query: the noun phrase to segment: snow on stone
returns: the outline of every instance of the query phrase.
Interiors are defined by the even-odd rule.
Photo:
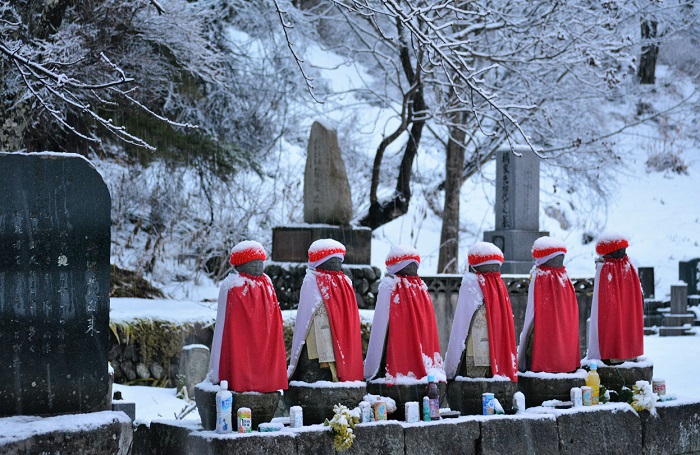
[[[0,418],[0,446],[13,442],[28,439],[36,435],[55,432],[64,433],[74,433],[94,430],[103,426],[117,422],[124,423],[131,423],[130,418],[121,412],[102,411],[90,413],[65,415],[48,417],[26,416],[16,416],[4,418]]]
[[[363,381],[347,381],[343,382],[321,381],[316,381],[312,383],[301,381],[290,381],[288,385],[297,387],[320,388],[357,388],[366,387],[366,383]]]
[[[231,249],[231,254],[237,253],[249,250],[265,250],[262,244],[256,241],[247,240],[240,242]]]
[[[617,241],[622,240],[629,242],[629,237],[625,234],[620,232],[612,231],[608,231],[601,234],[597,239],[597,244],[602,244],[609,243]]]
[[[587,376],[587,371],[583,369],[579,369],[572,373],[560,373],[538,372],[526,371],[528,372],[518,372],[518,377],[538,378],[546,380],[547,379],[572,379],[577,378],[586,380]]]
[[[386,258],[386,263],[393,263],[398,262],[405,259],[415,259],[420,263],[420,254],[418,250],[408,245],[394,245],[390,250]]]
[[[533,244],[532,251],[539,250],[543,250],[566,249],[566,244],[562,241],[558,239],[548,236],[544,236],[537,239]]]
[[[470,248],[468,253],[470,257],[471,256],[484,257],[494,255],[502,255],[501,250],[497,246],[492,243],[488,242],[477,242]]]
[[[340,249],[344,251],[346,250],[345,246],[341,243],[335,240],[331,239],[320,239],[315,241],[310,245],[309,249],[309,253],[315,253],[329,250],[333,250]]]

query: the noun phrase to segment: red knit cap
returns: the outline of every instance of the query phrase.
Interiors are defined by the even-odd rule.
[[[625,235],[617,232],[607,232],[599,236],[596,246],[596,251],[599,255],[603,256],[623,248],[627,248],[629,245],[629,241]]]
[[[489,261],[495,261],[490,263],[495,263],[496,260],[502,264],[504,261],[504,256],[500,249],[492,243],[488,242],[478,242],[471,247],[468,252],[468,262],[470,266],[474,267]]]
[[[230,264],[234,266],[240,265],[255,260],[266,260],[266,254],[263,246],[259,242],[253,241],[242,241],[232,248],[230,258]]]
[[[540,258],[551,255],[558,252],[565,254],[567,251],[565,244],[561,241],[557,239],[548,236],[544,236],[537,239],[534,243],[532,248],[531,253],[534,258]]]
[[[413,260],[420,264],[420,255],[418,251],[414,248],[410,246],[406,245],[396,245],[391,248],[386,258],[385,265],[390,266],[406,260]]]
[[[308,259],[310,263],[319,261],[329,256],[333,255],[345,257],[346,249],[342,243],[332,239],[320,239],[313,242],[310,246],[308,252]]]

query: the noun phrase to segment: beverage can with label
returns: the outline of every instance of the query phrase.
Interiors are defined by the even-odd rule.
[[[238,409],[237,413],[238,433],[247,433],[252,432],[252,413],[250,408],[242,407]]]

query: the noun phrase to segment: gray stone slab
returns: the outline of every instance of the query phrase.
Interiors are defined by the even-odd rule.
[[[330,430],[326,427],[316,426],[320,429],[317,431],[309,431],[307,427],[298,432],[294,430],[296,434],[295,443],[296,453],[300,455],[336,455],[333,445],[333,436]]]
[[[480,425],[477,420],[457,419],[447,419],[440,421],[427,423],[409,424],[404,425],[405,455],[441,455],[455,453],[466,455],[477,454],[477,448],[480,435]]]
[[[403,455],[405,444],[403,427],[397,422],[388,421],[357,425],[355,429],[356,438],[352,447],[343,453],[349,455],[363,455],[367,454],[380,455]]]
[[[680,404],[673,402],[657,403],[656,411],[657,415],[652,415],[648,412],[641,412],[640,415],[643,433],[643,449],[645,454],[680,454],[700,452],[700,402]]]
[[[539,181],[540,159],[530,151],[522,152],[522,156],[518,157],[509,150],[499,150],[496,154],[496,182],[497,194],[495,204],[496,230],[518,230],[539,231]],[[532,246],[531,242],[528,247]]]
[[[480,453],[484,455],[495,454],[559,454],[559,445],[557,439],[557,427],[555,419],[550,416],[543,415],[534,418],[530,417],[508,416],[491,416],[480,420],[481,424]]]
[[[325,223],[337,225],[348,225],[352,217],[352,202],[349,183],[345,166],[340,150],[336,131],[325,126],[317,121],[312,124],[309,140],[304,178],[304,222],[309,223]]]
[[[180,357],[179,372],[184,378],[185,385],[187,389],[189,397],[195,397],[195,385],[203,381],[208,371],[210,356],[210,351],[207,346],[198,344],[194,345],[188,345],[184,346]]]
[[[630,454],[637,454],[642,453],[641,420],[629,405],[616,404],[609,406],[595,406],[580,412],[563,412],[557,416],[557,422],[560,452],[562,455],[615,454],[625,455]]]
[[[308,262],[308,249],[312,242],[319,239],[330,238],[340,242],[346,247],[345,264],[369,264],[371,260],[371,241],[372,233],[371,229],[365,227],[320,225],[281,226],[273,228],[272,260],[278,262]]]
[[[671,285],[670,290],[671,297],[670,302],[671,314],[687,314],[688,298],[688,285],[686,284],[675,285]]]
[[[103,411],[94,413],[73,414],[43,418],[34,416],[21,416],[0,418],[0,453],[5,455],[26,454],[68,454],[99,455],[103,454],[126,455],[131,453],[133,437],[132,421],[121,412]]]
[[[0,415],[43,415],[110,410],[111,404],[108,394],[109,299],[111,199],[106,184],[92,165],[77,154],[14,154],[0,153],[0,296],[0,365],[4,366],[0,371]]]
[[[210,431],[190,432],[187,443],[189,454],[202,455],[267,455],[271,454],[280,455],[296,455],[295,436],[289,432],[267,433],[230,434],[222,435]]]
[[[151,421],[149,433],[149,439],[150,455],[187,455],[195,453],[198,455],[203,455],[208,452],[192,452],[191,443],[189,439],[191,433],[202,429],[201,425],[188,421],[165,420],[161,421]]]

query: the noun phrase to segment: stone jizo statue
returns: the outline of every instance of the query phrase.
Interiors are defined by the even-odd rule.
[[[531,280],[528,293],[528,301],[523,329],[521,333],[518,349],[518,362],[521,371],[560,373],[574,372],[580,365],[579,327],[578,306],[574,288],[563,264],[567,250],[565,244],[560,240],[545,236],[537,239],[533,244],[532,253],[535,263],[531,273]]]
[[[644,328],[643,299],[640,280],[636,270],[626,253],[629,243],[625,235],[614,232],[601,234],[596,245],[596,251],[600,256],[597,262],[590,322],[587,359],[591,360],[595,359],[610,364],[620,363],[629,360],[635,360],[644,353],[643,340]]]
[[[266,254],[261,244],[254,241],[242,241],[231,250],[230,262],[235,269],[221,284],[218,302],[217,316],[211,353],[209,377],[214,384],[218,384],[221,380],[228,380],[229,389],[235,392],[256,392],[265,393],[287,388],[286,365],[286,350],[284,345],[282,316],[274,289],[269,277],[263,273],[263,262],[266,258]]]
[[[308,252],[309,261],[306,275],[300,291],[300,300],[297,312],[288,377],[290,381],[314,382],[323,380],[337,382],[362,380],[363,364],[360,320],[355,293],[350,280],[341,270],[342,262],[346,252],[344,245],[332,239],[321,239],[312,243]]]
[[[438,381],[444,381],[444,371],[433,304],[425,284],[417,274],[420,258],[418,251],[409,246],[398,245],[392,248],[386,258],[387,274],[380,284],[375,312],[365,365],[364,376],[367,380],[385,377],[388,385],[393,384],[402,377],[421,379],[432,373]]]
[[[458,376],[477,378],[486,378],[496,376],[505,376],[513,382],[517,382],[517,356],[513,316],[508,292],[500,274],[500,267],[504,260],[501,250],[492,243],[480,242],[469,248],[468,261],[472,272],[465,273],[461,285],[445,361],[445,370],[448,381]]]

